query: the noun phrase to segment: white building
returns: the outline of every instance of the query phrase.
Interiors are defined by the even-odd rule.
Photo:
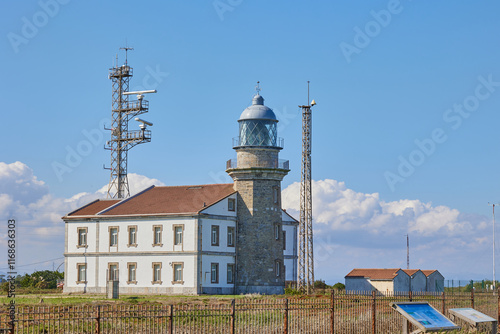
[[[252,292],[269,293],[283,293],[285,282],[295,280],[297,276],[297,221],[281,209],[280,181],[288,172],[288,162],[278,161],[278,153],[282,148],[277,138],[277,120],[272,110],[263,105],[263,98],[257,94],[253,100],[253,104],[245,110],[240,118],[240,137],[234,148],[237,152],[238,160],[229,162],[227,171],[234,180],[234,184],[218,184],[189,186],[151,187],[129,198],[118,200],[97,200],[68,214],[62,218],[65,222],[65,277],[64,292],[106,293],[107,281],[119,281],[119,293],[130,294],[235,294]]]
[[[436,270],[405,269],[396,268],[392,269],[354,269],[345,276],[345,281],[346,291],[377,291],[383,294],[397,292],[407,292],[411,290],[413,292],[427,292],[444,291],[438,288],[444,285],[444,277]]]

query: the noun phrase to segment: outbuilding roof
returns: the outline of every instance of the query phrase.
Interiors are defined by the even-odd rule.
[[[63,219],[79,218],[87,216],[109,217],[118,216],[154,215],[189,214],[196,214],[234,193],[233,184],[211,184],[207,185],[167,186],[153,186],[131,197],[121,200],[98,200],[91,203],[66,215]]]
[[[372,280],[391,280],[398,275],[398,271],[402,269],[398,268],[391,269],[354,269],[344,277],[358,277],[369,278]]]
[[[371,280],[391,280],[398,275],[398,272],[401,271],[405,273],[410,277],[419,271],[420,271],[427,277],[435,272],[439,273],[439,271],[435,270],[406,269],[397,268],[393,269],[360,269],[356,268],[346,275],[345,278],[352,277],[350,278],[358,277],[367,278]]]

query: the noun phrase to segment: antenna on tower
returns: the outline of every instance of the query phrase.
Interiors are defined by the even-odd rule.
[[[128,151],[134,146],[151,141],[151,131],[146,128],[153,125],[149,122],[135,117],[149,111],[149,102],[143,99],[143,95],[149,93],[156,93],[156,90],[129,92],[129,82],[133,74],[132,68],[127,65],[127,58],[124,65],[118,66],[118,57],[114,68],[110,68],[109,77],[112,81],[112,114],[111,139],[104,148],[111,151],[111,168],[106,168],[111,170],[110,182],[108,186],[107,198],[125,198],[130,196],[127,173],[127,169]],[[135,130],[129,131],[128,127],[129,121],[135,118],[140,124],[140,130]],[[127,52],[134,49],[127,46],[119,49],[125,51],[127,57]],[[129,101],[129,95],[137,95],[137,100]]]
[[[309,80],[308,83],[308,104],[299,106],[302,110],[302,161],[301,176],[300,199],[299,245],[299,255],[298,253],[299,268],[297,280],[297,289],[303,292],[311,293],[314,287],[314,267],[313,244],[312,213],[312,183],[311,156],[312,134],[312,120],[311,107],[316,104],[314,100],[309,103]]]
[[[260,81],[257,81],[257,85],[256,85],[255,89],[257,93],[257,95],[260,95],[261,88],[260,87]]]
[[[406,235],[407,239],[407,268],[409,271],[410,267],[409,252],[409,234]]]
[[[493,246],[492,244],[493,250],[493,288],[494,290],[496,286],[496,282],[495,263],[495,210],[494,210],[496,205],[500,205],[500,204],[496,203],[489,203],[488,201],[488,205],[491,205],[493,210],[492,209],[493,219]]]
[[[132,47],[128,47],[126,42],[126,46],[125,47],[121,47],[120,50],[125,50],[125,65],[127,65],[128,59],[128,51],[130,50],[134,50],[134,48]]]

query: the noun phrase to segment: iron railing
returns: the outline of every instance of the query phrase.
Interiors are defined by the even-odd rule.
[[[149,304],[145,305],[123,304],[93,306],[15,306],[15,325],[11,333],[170,333],[314,333],[381,333],[386,334],[401,333],[403,322],[401,315],[390,307],[390,302],[417,301],[426,301],[447,316],[449,308],[472,307],[498,320],[499,295],[490,293],[454,293],[453,295],[444,293],[388,293],[383,295],[372,292],[360,292],[352,293],[336,292],[327,296],[288,298],[272,298],[263,297],[213,301],[206,304],[185,303],[176,305]],[[4,305],[0,313],[0,333],[10,333],[8,325],[8,306]],[[482,329],[480,333],[488,333],[488,329]],[[466,333],[466,331],[457,331],[456,333]]]

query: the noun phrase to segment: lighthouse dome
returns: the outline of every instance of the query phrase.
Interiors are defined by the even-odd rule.
[[[275,114],[272,109],[264,105],[264,98],[258,94],[253,97],[252,101],[252,105],[246,108],[242,113],[240,117],[239,121],[248,120],[268,120],[277,122],[278,121]]]
[[[252,105],[245,109],[238,120],[240,129],[237,146],[256,147],[278,147],[277,136],[277,125],[278,121],[274,112],[269,107],[265,106],[263,97],[256,93],[252,100]]]

